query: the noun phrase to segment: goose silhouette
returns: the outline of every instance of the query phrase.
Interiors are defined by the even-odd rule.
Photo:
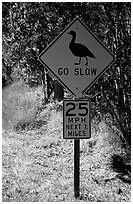
[[[75,43],[76,37],[76,32],[74,31],[70,31],[68,34],[72,35],[72,39],[69,45],[69,48],[73,54],[74,55],[78,57],[79,57],[79,62],[77,63],[75,63],[75,65],[79,65],[81,61],[81,58],[84,57],[86,58],[86,64],[84,65],[88,65],[88,59],[87,57],[93,58],[97,59],[96,58],[92,52],[84,45],[79,43]]]

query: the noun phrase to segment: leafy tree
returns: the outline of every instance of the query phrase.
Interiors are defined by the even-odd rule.
[[[131,127],[130,119],[131,109],[130,111],[131,104],[131,100],[130,96],[131,92],[130,86],[131,87],[130,69],[131,65],[130,63],[131,53],[131,48],[130,43],[131,45],[130,25],[131,21],[130,20],[130,3],[105,3],[101,5],[102,7],[101,21],[106,21],[106,28],[103,29],[106,30],[102,33],[106,33],[103,39],[103,41],[114,54],[115,56],[115,62],[112,67],[108,70],[92,88],[96,91],[101,93],[97,98],[99,106],[97,106],[100,112],[108,111],[112,116],[119,129],[120,129],[124,136],[124,138],[129,144],[131,141],[131,131],[130,133]]]

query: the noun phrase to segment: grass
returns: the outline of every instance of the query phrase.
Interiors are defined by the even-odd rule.
[[[26,86],[23,82],[15,82],[3,90],[2,95],[2,122],[3,128],[10,129],[8,130],[14,129],[14,130],[18,129],[22,129],[29,126],[30,125],[34,124],[36,122],[36,118],[38,111],[39,108],[41,108],[41,104],[43,95],[42,89],[40,88],[36,89],[30,89],[27,84]]]
[[[9,103],[12,107],[12,114],[11,118],[12,123],[8,123],[8,117],[3,117],[3,147],[2,151],[3,155],[3,173],[2,178],[3,184],[3,202],[44,202],[53,201],[58,202],[62,201],[73,202],[77,201],[98,202],[118,202],[130,201],[131,186],[130,182],[125,182],[118,177],[118,173],[112,167],[112,163],[111,159],[114,154],[125,158],[125,160],[129,158],[128,153],[122,146],[122,142],[119,138],[117,130],[110,129],[104,121],[97,124],[93,122],[92,127],[92,138],[88,140],[84,140],[80,141],[80,199],[74,199],[73,188],[73,140],[63,139],[63,124],[63,117],[60,104],[49,104],[40,110],[41,102],[41,98],[37,98],[36,93],[41,88],[35,89],[28,89],[28,87],[24,90],[25,94],[31,93],[34,97],[25,97],[25,104],[29,101],[31,101],[32,107],[35,111],[33,115],[28,120],[29,125],[22,128],[23,123],[27,120],[26,107],[23,105],[24,114],[22,118],[15,115],[21,109],[20,104],[24,104],[19,98],[19,107],[15,105],[17,99],[11,100],[15,102]],[[4,107],[3,114],[6,106],[6,114],[9,116],[10,107],[6,105],[9,100],[9,95],[7,95],[8,100],[6,100],[6,96],[5,94],[3,99]],[[17,97],[17,89],[14,95],[14,88],[11,94]],[[17,130],[16,127],[22,121]],[[9,126],[5,126],[5,122],[10,125]],[[23,90],[21,87],[21,92],[23,96]],[[29,110],[31,107],[29,104]]]

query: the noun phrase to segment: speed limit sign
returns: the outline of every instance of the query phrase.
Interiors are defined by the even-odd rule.
[[[63,103],[63,135],[64,139],[89,139],[91,136],[91,131],[90,108],[90,101],[88,100],[64,100]]]

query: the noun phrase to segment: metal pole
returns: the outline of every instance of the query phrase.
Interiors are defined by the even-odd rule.
[[[75,198],[78,198],[80,194],[80,189],[79,185],[80,181],[79,177],[80,175],[80,165],[79,167],[80,163],[80,150],[79,152],[80,148],[80,140],[78,139],[74,139],[74,194]]]

